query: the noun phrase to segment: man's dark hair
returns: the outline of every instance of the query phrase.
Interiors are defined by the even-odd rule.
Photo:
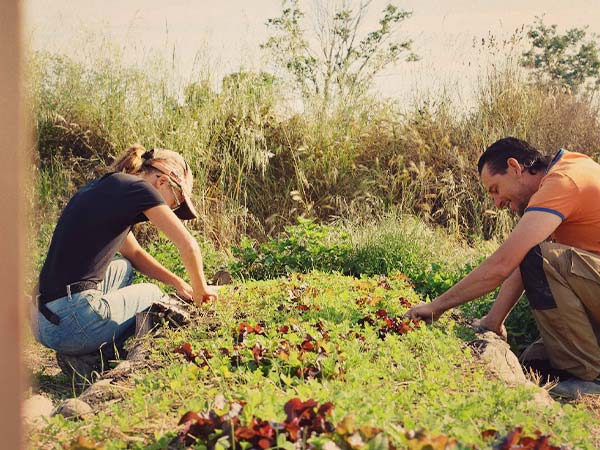
[[[531,145],[524,141],[513,137],[506,137],[495,142],[486,149],[479,159],[478,164],[478,171],[481,176],[484,165],[487,165],[491,175],[502,174],[506,173],[508,166],[507,159],[514,158],[527,169],[530,174],[535,174],[541,170],[545,170],[550,164],[551,157],[544,155]]]

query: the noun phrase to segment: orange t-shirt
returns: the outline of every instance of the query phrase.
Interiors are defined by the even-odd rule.
[[[543,211],[558,215],[563,221],[555,231],[552,237],[557,243],[571,246],[600,254],[600,165],[586,155],[561,149],[554,158],[541,182],[539,189],[531,198],[525,211]]]

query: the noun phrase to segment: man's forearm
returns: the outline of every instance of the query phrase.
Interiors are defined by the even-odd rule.
[[[502,262],[496,260],[493,255],[485,261],[468,275],[434,301],[440,310],[445,311],[482,296],[492,291],[502,283],[508,276]]]
[[[520,269],[518,267],[503,284],[497,297],[486,317],[487,324],[494,328],[500,328],[510,312],[514,307],[522,295],[524,290]]]

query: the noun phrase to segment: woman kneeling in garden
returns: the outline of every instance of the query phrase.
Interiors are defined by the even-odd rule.
[[[81,188],[70,200],[61,215],[55,229],[46,259],[40,274],[36,310],[33,314],[33,327],[36,338],[44,345],[55,350],[61,368],[81,368],[82,355],[90,355],[87,360],[98,360],[100,348],[119,348],[135,330],[135,314],[145,310],[164,295],[158,287],[148,283],[132,284],[133,274],[132,266],[144,275],[174,287],[180,297],[198,304],[208,298],[217,298],[217,292],[208,286],[204,275],[201,254],[196,241],[180,221],[196,218],[197,214],[191,202],[192,176],[189,166],[179,154],[171,150],[158,149],[146,151],[144,147],[137,145],[125,151],[114,164],[111,172]],[[131,231],[133,225],[149,220],[176,245],[191,281],[191,285],[167,269],[141,248]],[[118,251],[123,258],[113,259]]]

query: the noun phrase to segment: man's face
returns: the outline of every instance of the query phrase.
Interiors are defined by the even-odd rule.
[[[514,159],[510,158],[508,162],[509,165],[506,173],[492,175],[487,164],[483,168],[481,174],[481,181],[488,194],[491,196],[497,208],[509,208],[517,214],[522,215],[534,191],[530,188],[526,182],[527,171]]]

